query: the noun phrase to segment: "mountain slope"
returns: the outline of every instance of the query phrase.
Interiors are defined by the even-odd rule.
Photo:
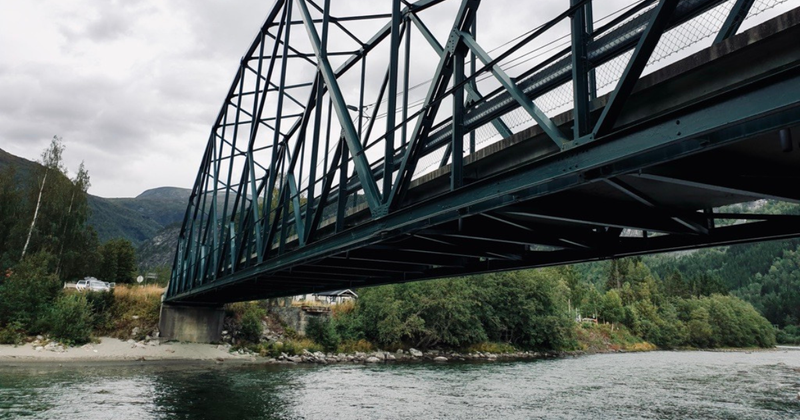
[[[89,194],[88,201],[91,211],[88,224],[94,228],[101,243],[116,238],[125,238],[137,246],[153,237],[167,225],[182,222],[188,200],[191,190],[173,187],[162,187],[145,191],[135,198],[104,198]],[[15,170],[15,179],[21,188],[28,188],[27,181],[32,173],[42,167],[37,163],[11,154],[0,149],[0,171],[12,166]]]

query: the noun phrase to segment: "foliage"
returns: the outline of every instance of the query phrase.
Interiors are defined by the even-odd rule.
[[[24,340],[25,336],[25,332],[22,324],[18,321],[14,321],[9,323],[4,327],[0,327],[0,344],[21,344]]]
[[[254,302],[245,305],[245,309],[241,315],[241,338],[248,342],[255,343],[259,343],[263,330],[262,320],[266,315],[266,311]]]
[[[134,286],[118,285],[114,290],[113,294],[105,294],[105,300],[113,295],[113,303],[110,307],[103,305],[102,311],[93,302],[93,309],[97,317],[102,319],[95,322],[95,330],[97,334],[109,335],[116,338],[141,340],[147,335],[153,334],[158,325],[163,288],[155,286]],[[136,327],[139,331],[137,335],[131,334]]]
[[[115,303],[114,288],[109,291],[88,291],[83,293],[91,309],[91,313],[93,314],[93,326],[101,330],[112,328],[113,324],[112,312]]]
[[[374,351],[374,346],[368,341],[364,339],[358,340],[347,340],[342,342],[337,348],[337,352],[342,353],[350,353],[361,352],[366,353]]]
[[[630,332],[627,328],[608,324],[581,323],[576,330],[578,346],[581,350],[592,352],[596,352],[612,350],[639,351],[655,349],[653,345],[643,340]]]
[[[495,354],[510,353],[516,352],[517,350],[514,346],[507,343],[491,342],[483,342],[481,343],[473,344],[467,348],[467,352],[472,353],[480,352],[483,353],[491,353]]]
[[[135,249],[129,240],[119,238],[109,241],[100,246],[98,251],[100,255],[100,263],[95,272],[97,277],[104,281],[120,283],[132,283],[136,272],[136,262]]]
[[[794,325],[790,325],[781,330],[777,331],[776,335],[776,339],[777,343],[782,344],[796,345],[800,345],[800,327]]]
[[[261,356],[277,357],[284,353],[290,356],[299,355],[305,350],[312,352],[323,351],[322,347],[318,344],[309,339],[298,338],[300,339],[289,339],[282,342],[268,343],[264,343],[256,346],[255,349]]]
[[[92,331],[93,317],[91,306],[84,295],[75,293],[59,295],[50,311],[48,319],[48,325],[50,333],[53,337],[65,343],[72,344],[83,344],[88,342]]]
[[[42,321],[46,316],[50,305],[56,297],[61,289],[61,284],[56,275],[51,274],[54,264],[54,256],[44,252],[40,252],[29,256],[12,270],[12,274],[0,284],[0,326],[16,323],[29,333],[34,334],[44,331],[45,326]]]
[[[311,317],[308,321],[305,331],[306,336],[322,346],[326,352],[332,352],[336,350],[340,343],[341,339],[337,332],[334,322],[329,319],[322,319],[318,317]]]
[[[562,349],[574,347],[574,335],[571,321],[565,310],[570,291],[564,277],[570,273],[562,269],[512,272],[462,278],[384,286],[359,290],[359,299],[354,307],[335,311],[328,325],[313,326],[310,336],[330,349],[338,337],[340,343],[355,343],[365,339],[385,349],[404,347],[428,348],[438,346],[454,348],[464,348],[489,341],[506,343],[523,348]]]

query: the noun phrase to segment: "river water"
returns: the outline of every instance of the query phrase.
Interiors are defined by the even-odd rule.
[[[573,419],[644,418],[661,419],[707,418],[724,419],[800,419],[800,351],[779,350],[759,352],[658,352],[596,355],[552,360],[469,363],[432,363],[324,366],[167,364],[114,365],[0,365],[0,419],[13,418],[70,419],[473,419],[527,419],[534,418]]]

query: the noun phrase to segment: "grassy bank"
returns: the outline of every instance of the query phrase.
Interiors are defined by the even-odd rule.
[[[592,324],[584,323],[576,326],[576,332],[578,344],[578,349],[590,353],[598,353],[613,351],[646,351],[657,350],[656,346],[630,333],[627,328],[608,324]]]

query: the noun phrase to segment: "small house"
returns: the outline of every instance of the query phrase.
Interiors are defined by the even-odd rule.
[[[350,289],[344,289],[340,290],[337,290],[325,292],[320,292],[313,295],[317,301],[318,301],[330,304],[339,304],[348,301],[353,300],[358,298],[358,295]]]

